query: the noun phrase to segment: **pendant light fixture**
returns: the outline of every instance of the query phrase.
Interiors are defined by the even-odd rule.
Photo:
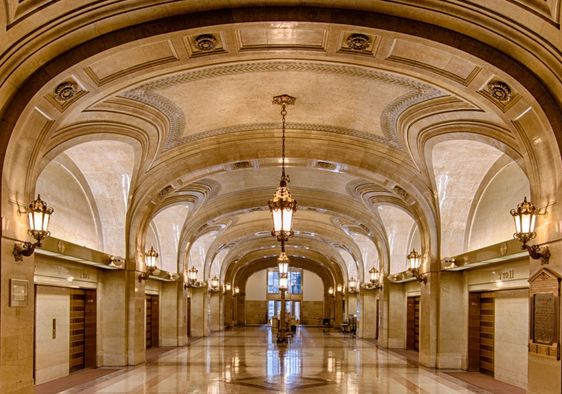
[[[293,199],[287,186],[290,181],[289,177],[286,173],[285,168],[285,141],[286,117],[287,113],[286,106],[294,104],[296,99],[288,95],[282,95],[273,97],[273,104],[281,105],[282,125],[282,171],[279,186],[274,194],[273,199],[268,201],[268,204],[272,215],[273,223],[272,235],[276,237],[280,241],[287,241],[293,233],[292,226],[293,215],[296,210],[297,202]]]

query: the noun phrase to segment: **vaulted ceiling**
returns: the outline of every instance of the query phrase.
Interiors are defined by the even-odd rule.
[[[498,180],[512,181],[517,190],[492,197],[514,206],[536,180],[526,131],[545,119],[541,106],[523,83],[482,56],[429,38],[424,26],[404,32],[398,17],[395,26],[377,27],[367,23],[306,21],[279,10],[276,21],[260,20],[259,11],[247,11],[246,18],[226,23],[201,20],[198,26],[189,26],[175,18],[142,26],[149,16],[141,13],[135,21],[140,30],[115,30],[113,43],[98,41],[60,56],[67,64],[48,77],[27,102],[16,125],[14,140],[30,139],[32,148],[23,156],[33,158],[28,170],[28,189],[39,191],[58,212],[53,218],[53,235],[110,253],[140,259],[152,243],[160,249],[160,263],[166,270],[182,272],[188,264],[198,267],[200,278],[227,274],[229,265],[266,262],[279,253],[278,243],[270,236],[271,222],[267,205],[279,181],[281,148],[281,109],[272,103],[273,96],[287,94],[296,97],[296,104],[287,108],[287,157],[290,188],[299,205],[287,251],[292,258],[333,267],[340,277],[364,277],[373,264],[388,273],[403,270],[407,252],[413,247],[424,250],[430,262],[467,250],[474,219],[492,211],[486,192]],[[504,228],[479,243],[509,239],[512,235]],[[66,208],[70,202],[82,207],[80,218]],[[496,212],[498,222],[510,221],[509,215]],[[379,4],[376,11],[387,12],[390,6]],[[22,148],[12,144],[11,158]],[[81,225],[84,232],[71,231]]]

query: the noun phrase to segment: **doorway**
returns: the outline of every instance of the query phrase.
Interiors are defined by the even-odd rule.
[[[494,354],[495,340],[494,336],[495,324],[495,292],[474,292],[469,294],[469,331],[468,354],[468,371],[475,371],[494,376]]]
[[[420,306],[420,299],[419,295],[414,297],[408,297],[407,302],[407,349],[419,351],[419,328]]]
[[[146,295],[146,348],[160,347],[159,346],[159,295]]]
[[[96,290],[70,289],[70,306],[69,349],[70,353],[69,362],[69,372],[71,373],[84,368],[96,368]]]

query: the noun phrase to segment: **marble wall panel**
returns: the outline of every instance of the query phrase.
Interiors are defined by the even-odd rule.
[[[267,301],[260,301],[246,300],[245,305],[245,313],[246,325],[258,325],[267,323]]]
[[[495,306],[495,379],[526,389],[527,385],[528,356],[529,316],[529,308],[528,289],[523,290],[499,292],[496,293]]]
[[[324,305],[323,301],[302,301],[301,306],[301,324],[306,325],[321,325],[322,321],[324,317]]]

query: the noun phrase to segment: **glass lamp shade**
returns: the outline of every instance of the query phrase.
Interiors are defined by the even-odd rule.
[[[334,293],[334,289],[333,287],[329,287],[328,292],[329,295],[333,295]]]
[[[48,228],[50,217],[54,210],[53,208],[47,206],[47,203],[41,199],[38,193],[37,199],[30,203],[27,211],[28,219],[29,232],[38,242],[50,235]]]
[[[419,253],[414,249],[407,255],[408,265],[408,269],[411,270],[416,270],[420,268],[421,264],[421,254]]]
[[[197,279],[197,275],[198,271],[193,265],[188,271],[188,280],[191,281],[196,281]]]
[[[517,205],[517,209],[512,209],[510,212],[514,219],[515,229],[514,237],[521,240],[525,244],[536,236],[535,230],[537,211],[537,209],[532,202],[527,201],[526,196],[523,202]]]
[[[356,278],[351,278],[348,282],[348,287],[351,289],[355,289],[357,285],[357,283],[355,279]]]
[[[220,282],[217,276],[212,276],[214,277],[210,280],[210,284],[212,288],[217,289],[219,287],[220,283]]]
[[[279,257],[278,260],[278,266],[279,274],[281,275],[285,275],[288,273],[289,261],[289,260],[285,252],[282,252]]]
[[[369,278],[372,283],[375,283],[379,281],[380,272],[373,266],[369,271]]]
[[[342,284],[337,284],[336,289],[338,293],[341,293],[343,288]]]
[[[236,295],[240,293],[240,290],[238,286],[234,287],[234,294],[236,294]]]
[[[231,285],[230,283],[226,283],[225,285],[225,289],[226,291],[230,291],[231,289]]]
[[[288,277],[285,273],[285,275],[280,275],[279,282],[279,290],[287,290],[288,288]]]
[[[152,245],[150,249],[145,254],[145,259],[146,257],[145,263],[147,267],[152,268],[156,268],[156,262],[159,255],[154,249]]]
[[[286,186],[286,181],[281,181],[280,185],[277,189],[272,200],[269,200],[268,203],[273,220],[273,226],[272,235],[276,236],[280,239],[283,238],[287,238],[293,234],[292,227],[293,214],[296,210],[297,202],[292,198],[289,190]]]

